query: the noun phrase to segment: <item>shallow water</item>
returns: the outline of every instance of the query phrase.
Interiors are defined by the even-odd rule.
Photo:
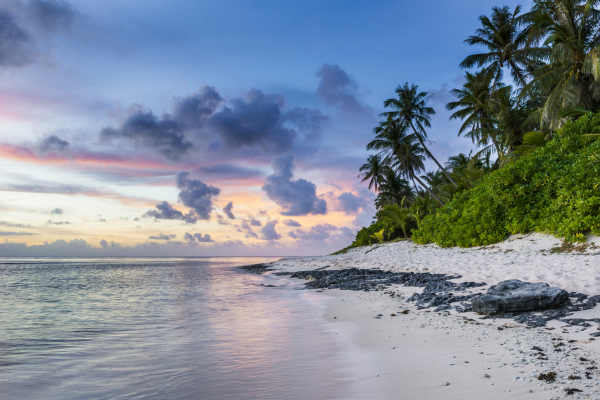
[[[232,258],[74,259],[16,259],[0,258],[0,394],[7,399],[324,399],[343,397],[333,359],[334,344],[322,327],[322,307],[316,302],[307,300],[306,292],[286,279],[241,273],[237,266],[271,261],[275,258]],[[274,284],[277,288],[264,287],[260,284]]]

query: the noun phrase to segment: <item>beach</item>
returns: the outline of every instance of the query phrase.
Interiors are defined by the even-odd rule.
[[[575,398],[600,398],[597,366],[600,361],[600,341],[590,335],[600,330],[597,321],[585,321],[572,325],[563,320],[576,318],[588,320],[600,317],[598,307],[570,313],[566,317],[550,320],[543,326],[531,327],[508,318],[489,318],[473,312],[458,312],[454,309],[436,311],[435,307],[417,307],[414,301],[406,301],[415,293],[420,293],[424,288],[399,285],[390,285],[377,290],[309,289],[308,296],[326,305],[323,323],[327,332],[333,337],[337,347],[336,361],[340,372],[347,377],[345,384],[352,398],[390,399],[395,398],[426,399],[438,398],[457,399],[506,399],[513,398],[554,399],[567,396]],[[531,283],[542,282],[564,289],[570,293],[600,294],[600,252],[593,237],[588,244],[577,248],[562,248],[559,240],[546,234],[514,235],[502,243],[485,248],[441,249],[434,245],[419,246],[407,241],[353,249],[344,254],[309,258],[283,259],[268,265],[276,274],[310,270],[379,269],[385,271],[442,274],[462,277],[449,280],[455,283],[471,281],[486,282],[485,286],[471,288],[467,293],[481,293],[502,280],[517,279]],[[539,374],[556,373],[555,381],[538,379]]]

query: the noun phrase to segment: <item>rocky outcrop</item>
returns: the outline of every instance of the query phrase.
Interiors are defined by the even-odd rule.
[[[473,311],[484,314],[493,314],[514,312],[545,309],[560,306],[568,301],[569,295],[566,291],[556,287],[551,287],[545,283],[529,283],[518,280],[507,280],[499,283],[493,286],[484,294],[473,297],[472,302]]]

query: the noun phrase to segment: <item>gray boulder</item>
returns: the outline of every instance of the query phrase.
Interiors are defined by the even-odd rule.
[[[507,280],[490,287],[485,294],[477,296],[472,299],[472,303],[473,311],[484,314],[491,314],[524,311],[549,308],[558,306],[568,301],[569,296],[566,291],[556,287],[550,287],[545,283],[529,283],[518,280]]]

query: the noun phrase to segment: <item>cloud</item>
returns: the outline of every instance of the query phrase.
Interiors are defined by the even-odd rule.
[[[231,225],[231,222],[230,222],[226,219],[220,214],[216,214],[217,219],[217,223],[220,225]]]
[[[253,226],[259,227],[262,226],[262,225],[261,221],[257,220],[258,219],[251,218],[250,221],[250,225]]]
[[[110,127],[102,129],[100,133],[100,140],[103,142],[112,142],[115,140],[123,139],[131,142],[136,146],[146,147],[171,160],[179,160],[193,145],[185,136],[181,125],[169,115],[165,114],[162,118],[157,118],[151,110],[144,110],[138,109],[130,114],[120,127],[115,129]]]
[[[210,234],[204,234],[204,236],[200,233],[191,234],[189,233],[185,233],[184,238],[186,240],[190,242],[197,242],[195,241],[202,242],[216,242],[212,239]]]
[[[55,135],[48,135],[39,140],[35,145],[33,149],[36,153],[43,157],[49,154],[60,155],[69,155],[70,145],[68,141],[61,139]]]
[[[73,6],[65,1],[59,0],[32,0],[30,3],[30,12],[40,27],[46,31],[54,31],[60,29],[68,29],[74,22],[77,14]]]
[[[289,226],[296,227],[300,227],[301,225],[300,223],[291,219],[287,219],[289,220],[284,220],[283,223],[284,225]]]
[[[218,165],[201,167],[196,170],[206,174],[216,175],[220,179],[242,179],[256,177],[261,176],[262,172],[258,169],[249,168],[241,166],[237,166],[232,164],[220,164]]]
[[[274,174],[267,176],[265,183],[262,188],[269,198],[282,207],[283,211],[279,214],[289,216],[298,216],[310,214],[314,215],[319,214],[323,215],[327,213],[327,205],[326,201],[317,197],[315,184],[304,179],[292,180],[294,167],[292,155],[276,156],[272,157],[271,166]]]
[[[72,223],[65,221],[56,221],[48,220],[46,223],[46,225],[69,225]]]
[[[281,235],[276,232],[275,227],[275,225],[279,222],[275,221],[270,221],[266,223],[265,224],[261,230],[263,240],[269,240],[269,241],[281,239]]]
[[[22,67],[32,62],[34,47],[34,41],[16,22],[13,15],[6,10],[0,8],[0,67]]]
[[[156,205],[156,210],[150,210],[145,213],[142,217],[152,217],[156,219],[181,220],[186,219],[183,213],[175,209],[174,209],[168,202],[164,201]]]
[[[337,65],[323,64],[316,73],[316,76],[321,78],[317,88],[317,93],[322,100],[329,105],[338,107],[344,112],[351,115],[355,115],[359,114],[366,115],[372,115],[372,110],[368,106],[364,104],[359,100],[358,85],[352,76],[351,76]]]
[[[16,223],[12,223],[7,221],[0,221],[0,226],[13,227],[24,228],[28,228],[32,226],[29,224]]]
[[[310,230],[306,231],[301,229],[297,229],[289,233],[288,235],[293,238],[297,240],[312,241],[322,241],[330,238],[331,236],[330,232],[338,230],[337,227],[330,224],[325,223],[323,224],[319,224],[310,228]]]
[[[349,192],[344,192],[337,197],[341,210],[348,214],[354,214],[358,212],[364,203],[363,199],[360,198]]]
[[[233,214],[232,212],[233,204],[234,203],[230,202],[223,208],[223,212],[227,215],[229,219],[234,219],[236,218]]]
[[[210,219],[210,214],[213,208],[213,198],[220,194],[220,189],[206,184],[199,180],[189,179],[189,172],[185,171],[179,171],[176,175],[176,186],[180,189],[179,196],[179,200],[186,206],[192,209],[186,217],[186,222],[195,222],[199,219],[204,220]]]
[[[256,89],[252,89],[246,93],[245,99],[239,98],[231,100],[230,106],[226,106],[212,115],[208,121],[208,125],[221,139],[226,146],[233,149],[258,146],[270,154],[280,154],[291,150],[294,140],[301,132],[308,138],[318,137],[323,125],[330,119],[317,110],[296,107],[288,111],[284,110],[286,105],[285,98],[280,94],[266,94]]]
[[[104,248],[108,247],[108,243],[107,241],[103,239],[104,240],[99,241],[101,242],[99,243],[102,248]]]
[[[0,236],[23,236],[40,235],[37,233],[19,232],[4,231],[0,231]]]
[[[252,226],[261,226],[262,224],[258,221],[253,219],[249,220],[245,219],[241,222],[240,226],[237,227],[237,231],[240,232],[244,233],[247,238],[258,238],[258,235],[252,230]],[[258,222],[258,225],[256,225],[254,221]]]
[[[59,208],[55,208],[50,211],[50,214],[60,215],[64,213],[63,209]]]
[[[149,236],[149,239],[158,240],[165,240],[169,241],[176,238],[176,234],[164,234],[160,233],[157,235],[153,236]]]
[[[166,113],[159,117],[154,114],[151,110],[147,110],[138,105],[133,106],[129,115],[119,128],[108,127],[101,130],[100,135],[101,141],[111,143],[115,140],[122,140],[144,147],[165,157],[170,160],[179,161],[194,145],[186,136],[186,132],[195,130],[204,127],[207,119],[217,108],[222,98],[214,87],[202,86],[198,92],[183,98],[177,97],[173,98],[172,114]]]

